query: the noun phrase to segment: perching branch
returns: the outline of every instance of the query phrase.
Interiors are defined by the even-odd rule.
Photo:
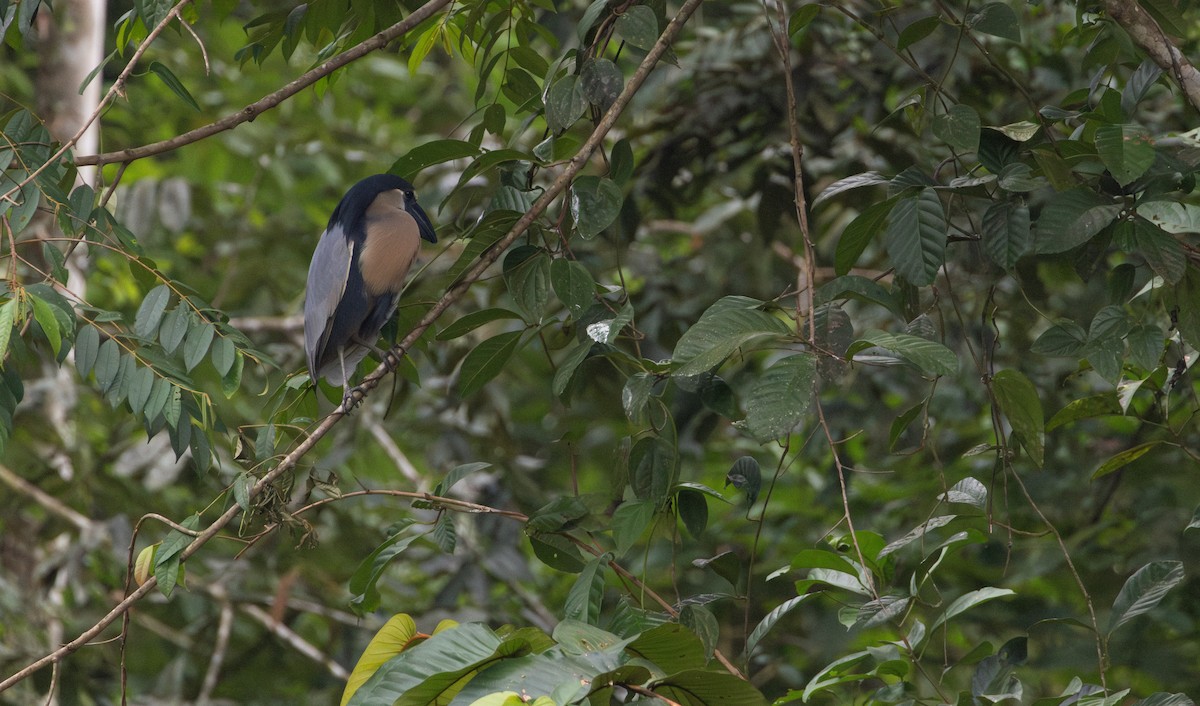
[[[1106,0],[1104,4],[1106,12],[1111,19],[1121,26],[1158,66],[1171,75],[1182,89],[1189,103],[1195,110],[1200,111],[1200,73],[1169,38],[1157,22],[1140,4],[1126,0]]]
[[[404,34],[448,4],[452,0],[431,0],[402,20],[303,74],[280,89],[217,121],[163,141],[112,152],[76,157],[76,165],[100,165],[112,163],[127,163],[142,158],[167,152],[198,141],[250,121],[342,67],[361,58],[369,53],[382,48]]]
[[[629,80],[621,93],[574,157],[568,161],[560,174],[504,237],[482,255],[480,260],[430,310],[403,339],[387,352],[384,363],[365,378],[353,397],[354,404],[360,401],[390,373],[416,342],[449,307],[456,303],[513,242],[517,240],[565,189],[588,162],[658,62],[702,0],[686,0]],[[1,693],[48,665],[56,663],[93,640],[157,586],[156,578],[152,577],[113,607],[104,617],[73,640],[0,682]],[[302,441],[271,470],[259,479],[248,491],[249,499],[255,498],[285,473],[291,470],[347,414],[342,406],[323,419],[309,436]],[[241,505],[233,504],[197,536],[180,554],[181,561],[186,561],[223,530],[241,511]],[[422,8],[439,7],[450,0],[433,0]]]

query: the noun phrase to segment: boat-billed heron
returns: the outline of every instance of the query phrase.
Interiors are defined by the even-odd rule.
[[[343,386],[346,399],[350,394],[349,379],[362,359],[374,348],[381,330],[394,313],[409,270],[418,253],[421,239],[436,242],[436,234],[428,217],[418,203],[411,183],[391,174],[379,174],[365,178],[350,188],[333,212],[313,254],[307,280],[305,303],[305,347],[311,379],[325,378],[330,384]]]

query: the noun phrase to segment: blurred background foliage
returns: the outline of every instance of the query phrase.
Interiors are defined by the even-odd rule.
[[[1124,29],[1091,3],[784,3],[814,263],[809,271],[794,199],[786,84],[771,33],[775,3],[704,2],[584,172],[620,187],[619,216],[594,225],[563,199],[423,337],[406,363],[269,493],[194,558],[169,599],[156,592],[133,610],[125,659],[133,702],[328,703],[341,693],[346,672],[387,616],[405,611],[427,632],[443,618],[550,629],[563,617],[581,618],[622,635],[666,618],[647,590],[688,611],[684,622],[741,668],[765,697],[833,703],[1058,703],[1102,683],[1113,693],[1200,692],[1195,392],[1195,226],[1193,115],[1170,75],[1155,73]],[[92,624],[122,595],[132,528],[145,513],[210,521],[333,406],[304,383],[300,316],[307,261],[331,209],[348,186],[370,173],[409,170],[441,239],[404,295],[393,337],[407,332],[494,233],[481,225],[528,206],[588,135],[607,99],[545,107],[555,80],[598,71],[603,57],[627,80],[648,47],[621,14],[647,8],[661,30],[675,2],[464,2],[240,127],[154,157],[103,167],[97,190],[140,248],[142,261],[112,229],[87,251],[85,302],[69,302],[61,352],[32,308],[20,308],[3,368],[12,419],[3,457],[9,490],[0,495],[0,660],[6,676]],[[198,3],[155,42],[100,123],[102,153],[166,139],[235,112],[418,7],[409,2],[309,2]],[[162,282],[194,304],[236,353],[236,380],[215,347],[185,371],[155,353],[155,318],[139,364],[180,388],[184,439],[105,389],[100,376],[73,373],[88,328],[105,341],[141,327],[145,299]],[[927,282],[886,238],[884,214],[852,258],[847,234],[873,206],[936,183],[950,241]],[[794,334],[757,337],[708,374],[681,375],[681,340],[717,300],[749,296]],[[778,361],[815,351],[817,399],[791,433],[759,435],[745,417]],[[0,85],[5,135],[35,102],[36,37],[21,30],[28,1],[5,3]],[[56,677],[60,703],[113,703],[120,691],[119,647],[107,642],[69,656]],[[455,498],[535,516],[536,531],[504,517],[440,511],[389,496],[351,497],[296,514],[309,501],[366,488],[431,492],[454,467],[490,463],[453,486]],[[610,571],[582,616],[566,610],[579,567],[534,552],[529,536],[571,554],[568,534],[608,552],[648,590]],[[361,562],[406,519],[440,531],[410,545],[378,578],[376,598],[354,597],[348,583]],[[106,87],[165,6],[110,2]],[[983,214],[994,203],[1033,215],[1038,244],[997,263]],[[1156,145],[1144,173],[1123,179],[1139,148],[1112,159],[1097,132],[1112,124],[1140,126]],[[1178,207],[1178,219],[1156,218],[1179,246],[1149,245],[1121,229],[1151,194]],[[875,329],[940,343],[957,362],[941,375],[902,347],[850,345]],[[1191,2],[1142,1],[1188,57],[1200,38]],[[41,281],[10,222],[3,228],[9,302]],[[1057,248],[1048,208],[1073,186],[1101,198],[1062,218],[1073,245]],[[595,282],[587,302],[565,294],[552,267],[577,261]],[[1123,587],[1153,610],[1108,633],[1109,614]],[[0,703],[35,703],[51,685],[46,669],[0,696]],[[628,307],[633,316],[618,338],[594,345],[587,330]],[[459,183],[478,149],[523,153]],[[1053,348],[1044,336],[1067,319],[1089,340]],[[507,312],[465,332],[446,329],[476,311]],[[813,200],[834,182],[869,171],[863,186]],[[1084,211],[1121,205],[1084,237]],[[774,411],[791,415],[812,394],[802,386]],[[145,522],[136,549],[166,537],[163,525]],[[480,344],[511,344],[481,369]],[[42,211],[70,209],[43,184]],[[1121,322],[1103,332],[1093,320],[1103,310]],[[145,67],[164,65],[186,95]],[[1032,388],[1035,422],[1013,421],[1028,404]],[[808,315],[816,316],[820,340],[808,340]],[[456,160],[454,139],[475,145]]]

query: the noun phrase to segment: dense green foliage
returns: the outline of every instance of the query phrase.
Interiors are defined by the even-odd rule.
[[[37,0],[1,0],[0,243],[7,280],[0,308],[0,435],[6,491],[0,498],[0,679],[91,627],[133,588],[154,576],[155,590],[134,605],[123,637],[67,655],[53,682],[64,704],[119,700],[125,664],[131,700],[223,699],[230,703],[332,702],[357,659],[352,704],[468,702],[655,700],[683,703],[1186,704],[1200,691],[1200,496],[1195,362],[1200,345],[1200,146],[1177,72],[1163,70],[1099,3],[705,2],[693,16],[663,0],[477,0],[444,5],[410,31],[230,130],[137,159],[58,152],[33,104]],[[419,10],[416,2],[206,3],[172,6],[139,0],[115,17],[99,79],[109,86],[156,24],[167,23],[100,120],[106,152],[167,140],[240,110]],[[411,178],[439,231],[385,336],[400,341],[451,291],[451,303],[354,413],[322,425],[341,392],[308,384],[298,319],[308,258],[333,205],[354,180],[386,170]],[[1138,5],[1187,56],[1200,47],[1193,3],[1145,0]],[[35,703],[52,686],[49,667],[0,694],[0,702]],[[638,90],[592,155],[587,142],[627,86]],[[679,33],[641,88],[639,68],[663,31]],[[83,286],[66,293],[67,259],[87,250]],[[77,165],[99,163],[101,184],[76,186]],[[215,540],[187,547],[229,509]],[[288,455],[313,434],[320,440],[298,459]]]

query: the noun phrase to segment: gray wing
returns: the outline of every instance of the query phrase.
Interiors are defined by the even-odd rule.
[[[318,375],[317,362],[328,340],[334,314],[344,294],[349,275],[352,258],[352,245],[340,225],[336,225],[322,233],[313,255],[308,274],[304,309],[305,327],[305,347],[309,371],[315,382]]]

